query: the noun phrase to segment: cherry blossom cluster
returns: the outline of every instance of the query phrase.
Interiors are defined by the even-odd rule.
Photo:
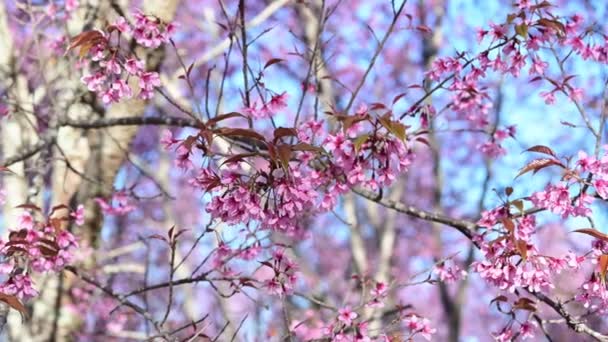
[[[578,155],[578,159],[577,165],[580,169],[581,173],[585,172],[593,174],[593,179],[591,184],[599,196],[603,199],[608,199],[608,153],[604,153],[604,155],[598,159],[592,156],[587,155],[584,151],[580,151]],[[608,147],[604,148],[608,150]],[[590,201],[588,198],[586,201]]]
[[[137,43],[148,48],[157,48],[163,44],[167,43],[172,35],[175,33],[176,27],[175,23],[164,23],[159,18],[145,14],[138,9],[133,15],[135,21],[132,28],[128,26],[124,18],[121,18],[118,23],[117,23],[121,32],[131,34]]]
[[[204,169],[193,182],[201,186],[211,183],[217,184],[217,188],[223,188],[221,195],[214,196],[205,209],[215,218],[229,224],[247,223],[253,221],[259,221],[263,228],[290,233],[295,233],[299,227],[299,220],[303,211],[314,208],[317,193],[310,178],[302,176],[301,171],[291,166],[288,173],[280,169],[274,169],[271,173],[260,172],[255,181],[254,188],[250,187],[249,179],[239,172],[237,165],[231,165],[231,170],[218,175]],[[215,190],[214,186],[208,190]]]
[[[467,276],[467,272],[459,267],[454,260],[447,260],[441,262],[434,266],[433,273],[438,276],[439,280],[449,284],[457,281]]]
[[[547,184],[544,190],[533,193],[529,198],[530,202],[538,208],[546,209],[564,218],[573,217],[586,217],[592,214],[590,206],[594,200],[594,196],[588,193],[588,190],[582,191],[582,189],[590,188],[594,189],[599,197],[603,199],[608,198],[608,154],[605,154],[599,158],[587,155],[583,150],[578,153],[578,160],[573,168],[569,169],[560,161],[554,156],[554,152],[547,148],[545,153],[550,154],[553,158],[532,161],[530,164],[535,170],[549,166],[556,165],[565,169],[565,175],[562,181],[556,184]],[[579,185],[580,191],[573,191],[575,185]],[[537,146],[539,151],[545,151],[546,148]]]
[[[50,1],[46,9],[46,13],[49,17],[54,19],[57,18],[59,12],[62,10],[65,18],[69,18],[73,12],[77,10],[80,4],[78,0],[64,0],[63,8],[59,8],[55,1]]]
[[[214,270],[218,271],[224,275],[228,276],[236,274],[233,270],[229,265],[229,261],[237,254],[235,250],[231,249],[228,244],[221,242],[215,251],[214,256],[212,260],[211,266]]]
[[[522,340],[533,339],[535,338],[535,329],[537,329],[538,324],[531,320],[527,320],[526,322],[520,323],[518,329],[514,329],[514,324],[509,324],[499,331],[492,334],[495,341],[500,342],[508,342],[513,341],[516,336]]]
[[[367,106],[361,105],[353,116],[336,116],[342,124],[342,131],[328,134],[321,144],[332,156],[332,167],[328,171],[335,175],[344,174],[345,182],[349,187],[362,186],[375,191],[383,187],[389,186],[394,182],[398,175],[407,171],[415,156],[412,151],[411,143],[407,138],[407,131],[408,127],[386,115],[376,117],[371,114],[371,110]],[[380,109],[381,105],[377,104],[374,108]]]
[[[168,42],[170,37],[175,32],[175,25],[163,23],[160,19],[144,15],[141,11],[134,12],[135,21],[132,27],[125,18],[121,17],[113,24],[108,26],[104,31],[98,30],[84,32],[74,38],[68,49],[80,48],[80,57],[88,56],[91,66],[89,74],[84,75],[81,79],[90,91],[96,92],[101,98],[105,105],[134,97],[132,87],[128,84],[131,79],[136,80],[139,90],[137,97],[141,99],[150,99],[153,95],[155,88],[161,85],[158,73],[153,71],[146,71],[144,61],[139,59],[134,55],[121,48],[120,42],[122,37],[131,35],[137,43],[147,48],[156,48],[163,44]]]
[[[174,149],[177,155],[176,164],[183,169],[196,171],[196,175],[190,182],[194,187],[213,194],[206,208],[213,218],[232,225],[259,222],[262,229],[269,229],[290,234],[301,233],[307,216],[322,211],[332,210],[338,198],[352,187],[362,186],[375,190],[391,185],[398,175],[406,171],[414,156],[406,136],[406,126],[386,116],[376,118],[369,114],[366,107],[362,107],[354,116],[338,118],[343,121],[342,129],[334,133],[322,133],[323,121],[308,121],[296,129],[280,127],[273,132],[273,138],[267,138],[252,130],[223,128],[202,131],[196,136],[190,136],[182,140],[174,138],[170,131],[164,131],[161,142],[165,147]],[[236,153],[220,163],[220,167],[209,166],[196,170],[191,160],[197,147],[201,149],[205,158],[213,158],[212,145],[208,143],[210,135],[239,138],[255,139],[265,145],[263,153]]]
[[[78,245],[74,236],[68,231],[60,227],[63,221],[73,221],[78,224],[83,223],[83,212],[81,206],[75,211],[71,212],[68,216],[60,218],[51,218],[46,222],[37,221],[29,211],[25,211],[19,218],[18,228],[11,229],[7,241],[0,241],[0,252],[5,259],[0,268],[0,272],[8,278],[0,286],[0,293],[15,297],[20,300],[27,300],[38,295],[31,277],[32,273],[59,272],[72,261],[74,251]]]
[[[318,317],[312,318],[312,312],[307,312],[300,322],[294,322],[293,332],[301,340],[319,340],[359,342],[389,342],[396,338],[407,341],[415,340],[419,337],[430,340],[437,330],[430,326],[430,320],[415,313],[407,312],[405,307],[397,306],[398,317],[380,330],[369,330],[370,320],[370,315],[377,308],[384,307],[390,289],[388,283],[375,281],[366,277],[361,277],[356,275],[351,278],[356,281],[356,287],[361,290],[361,300],[356,306],[351,303],[335,308],[328,321],[318,320]]]
[[[71,301],[65,308],[75,317],[83,319],[95,318],[95,324],[84,324],[82,330],[76,333],[75,337],[79,340],[94,340],[97,328],[102,327],[111,333],[119,333],[124,330],[128,323],[131,316],[125,310],[116,308],[116,299],[96,293],[94,286],[81,284],[77,286],[73,286],[69,289]],[[93,317],[89,314],[93,312],[96,313]]]
[[[502,290],[513,292],[518,288],[524,288],[534,292],[539,292],[553,288],[552,279],[552,274],[559,274],[568,264],[566,259],[547,256],[540,254],[533,242],[532,238],[535,233],[536,225],[535,217],[530,215],[514,218],[509,211],[509,206],[503,206],[484,213],[478,224],[487,229],[473,238],[478,245],[483,255],[483,260],[472,263],[472,269],[486,281]],[[498,235],[495,234],[497,226],[498,226]],[[486,237],[494,237],[488,241]]]
[[[259,241],[255,241],[254,243],[236,248],[232,248],[227,244],[221,241],[216,249],[215,249],[211,264],[212,269],[218,271],[224,275],[228,276],[237,274],[229,264],[234,258],[236,258],[247,261],[256,259],[262,251],[262,247]]]
[[[286,91],[280,94],[276,94],[271,97],[269,101],[260,103],[257,101],[255,101],[248,106],[243,108],[243,113],[252,118],[257,119],[261,119],[268,118],[276,114],[280,111],[287,107],[287,103],[288,95]]]
[[[589,206],[593,201],[593,196],[583,193],[575,199],[572,199],[570,193],[568,184],[562,183],[556,185],[550,184],[547,185],[544,191],[540,191],[533,194],[530,199],[535,206],[539,208],[549,209],[553,213],[561,215],[562,218],[567,218],[571,216],[580,216],[584,217],[591,214],[591,210]]]
[[[373,332],[368,330],[369,322],[365,320],[361,319],[361,315],[349,306],[339,308],[337,316],[333,322],[325,326],[322,332],[322,338],[328,338],[333,342],[390,342],[392,340],[387,333],[383,333]],[[413,340],[417,335],[430,342],[432,337],[436,332],[436,329],[431,327],[429,319],[420,316],[412,313],[408,314],[401,314],[399,321],[403,324],[408,334],[399,334],[407,341]]]
[[[562,162],[550,148],[538,145],[527,150],[543,154],[543,158],[535,159],[523,168],[520,174],[530,171],[536,172],[547,167],[560,167],[564,175],[559,183],[547,185],[544,190],[536,192],[527,198],[511,201],[499,207],[483,213],[478,225],[482,228],[474,240],[480,248],[484,256],[483,260],[472,264],[473,270],[489,283],[503,290],[507,290],[513,293],[518,288],[523,288],[532,292],[546,291],[554,287],[551,276],[567,269],[571,272],[579,269],[586,260],[596,265],[596,269],[579,288],[573,299],[581,303],[587,309],[603,313],[608,302],[608,293],[605,281],[608,264],[608,236],[594,229],[580,229],[576,231],[595,237],[591,250],[581,256],[571,252],[563,256],[555,257],[541,254],[536,247],[533,240],[536,224],[535,216],[524,214],[524,201],[528,201],[538,210],[546,210],[565,219],[572,217],[589,217],[592,213],[590,206],[595,197],[587,192],[594,188],[599,198],[606,199],[605,184],[608,173],[608,156],[592,157],[582,151],[578,153],[578,159],[571,168]],[[515,335],[532,337],[535,324],[531,322],[520,323],[519,333],[509,325],[494,335],[498,341],[510,341]],[[507,197],[512,193],[513,189],[506,189]]]
[[[608,63],[608,41],[600,34],[583,26],[583,18],[579,15],[562,18],[556,16],[551,13],[552,6],[547,2],[519,1],[517,7],[518,11],[509,15],[507,22],[500,24],[491,24],[488,29],[478,29],[477,34],[478,42],[490,39],[490,47],[478,54],[471,57],[464,54],[436,58],[426,76],[440,85],[449,81],[442,89],[447,89],[451,96],[449,107],[455,114],[457,118],[466,120],[472,128],[491,132],[489,141],[477,145],[478,149],[488,157],[495,158],[504,155],[505,151],[500,145],[500,141],[509,136],[513,137],[516,131],[511,127],[501,133],[491,128],[488,116],[494,105],[487,86],[482,82],[491,72],[518,77],[528,64],[527,70],[532,82],[544,80],[551,85],[551,89],[540,91],[540,95],[548,105],[556,102],[556,94],[562,93],[574,101],[581,101],[584,91],[572,84],[573,75],[562,75],[560,79],[549,75],[549,63],[542,59],[540,52],[544,47],[555,43],[571,49],[585,60],[589,59],[601,63]],[[413,108],[412,112],[420,112],[418,108]]]
[[[105,215],[115,215],[119,216],[128,214],[136,209],[132,199],[126,191],[118,191],[112,194],[109,200],[102,198],[96,198],[95,201],[101,208]]]
[[[264,285],[265,289],[271,293],[279,296],[280,297],[291,294],[293,292],[295,284],[297,280],[297,264],[284,254],[286,250],[279,248],[274,251],[271,260],[261,262],[261,264],[272,269],[273,273],[272,278],[267,280]]]
[[[430,322],[427,318],[420,317],[414,314],[412,314],[405,317],[404,322],[406,326],[410,331],[410,336],[408,337],[412,340],[414,336],[419,335],[430,342],[432,335],[436,333],[436,329],[431,327]]]
[[[576,301],[582,303],[585,308],[589,310],[593,310],[605,314],[608,309],[608,290],[606,284],[606,270],[599,261],[608,255],[608,242],[605,240],[595,239],[592,243],[591,251],[585,256],[581,256],[572,263],[579,265],[586,259],[589,259],[598,266],[596,271],[593,272],[587,281],[582,284],[579,288],[575,298]]]

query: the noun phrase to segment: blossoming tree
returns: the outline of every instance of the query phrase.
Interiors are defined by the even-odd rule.
[[[606,144],[608,42],[602,2],[520,0],[476,3],[452,0],[410,1],[307,0],[235,1],[17,0],[0,3],[0,84],[2,239],[0,245],[0,326],[10,341],[309,341],[608,340],[607,305],[608,236],[602,212],[608,196],[608,151]]]

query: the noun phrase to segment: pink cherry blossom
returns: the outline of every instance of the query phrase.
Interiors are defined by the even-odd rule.
[[[83,225],[85,221],[84,211],[84,207],[83,205],[79,205],[75,211],[71,213],[70,212],[70,216],[74,218],[77,225]]]
[[[38,295],[38,291],[34,289],[32,280],[29,275],[25,274],[16,274],[18,275],[11,276],[8,281],[0,285],[0,293],[7,295],[15,296],[21,299],[25,299],[26,300],[34,297]]]
[[[358,317],[357,313],[352,311],[350,307],[345,307],[338,310],[338,320],[348,326],[352,325],[353,321]]]
[[[406,325],[406,327],[410,330],[412,335],[420,334],[426,340],[431,341],[432,335],[436,333],[436,329],[430,327],[430,321],[426,318],[422,318],[416,315],[412,315],[407,317],[404,321]]]

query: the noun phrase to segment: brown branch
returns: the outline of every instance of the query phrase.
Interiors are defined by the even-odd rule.
[[[66,269],[87,283],[94,286],[99,289],[105,293],[109,296],[114,298],[122,304],[128,307],[140,315],[146,320],[150,322],[156,329],[159,334],[163,336],[166,340],[170,340],[169,333],[164,331],[161,325],[156,321],[154,319],[151,314],[136,304],[133,303],[126,299],[126,297],[122,295],[114,293],[113,290],[101,284],[94,279],[80,272],[73,267],[69,266]]]
[[[440,223],[455,228],[470,239],[472,239],[473,234],[472,230],[477,226],[474,222],[458,219],[451,218],[443,215],[426,211],[401,203],[386,199],[379,198],[371,192],[363,189],[353,189],[354,192],[362,196],[383,206],[397,211],[413,217],[428,221]],[[544,294],[539,292],[532,292],[526,289],[533,296],[545,303],[566,320],[567,326],[577,333],[586,334],[598,341],[604,341],[608,342],[608,335],[605,335],[591,328],[583,322],[580,321],[567,311],[562,303],[557,302]]]
[[[598,341],[608,341],[608,336],[600,333],[594,330],[584,323],[573,316],[565,309],[563,304],[550,298],[544,294],[539,292],[532,292],[526,288],[526,292],[527,291],[538,299],[545,303],[566,320],[566,324],[573,330],[578,333],[583,333],[588,335]]]
[[[427,211],[385,198],[378,198],[378,196],[370,191],[360,188],[354,188],[352,191],[367,199],[375,202],[387,208],[393,209],[404,214],[424,220],[443,224],[455,228],[468,238],[472,240],[473,234],[473,230],[478,226],[473,222],[459,219],[455,219],[444,215]]]
[[[118,126],[133,126],[156,125],[160,125],[182,127],[202,128],[203,122],[190,118],[164,117],[142,117],[134,116],[132,117],[104,118],[100,119],[77,120],[66,118],[58,121],[58,126],[67,126],[84,129],[97,129]]]
[[[31,146],[24,148],[22,152],[16,155],[6,158],[0,165],[3,167],[7,167],[14,164],[25,160],[29,158],[42,151],[46,147],[54,143],[54,138],[48,138],[39,141],[39,142]]]

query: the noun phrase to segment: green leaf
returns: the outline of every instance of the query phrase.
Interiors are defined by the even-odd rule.
[[[527,24],[523,23],[522,24],[516,25],[515,28],[515,32],[519,35],[524,38],[527,38],[528,36],[528,28]]]
[[[365,135],[358,136],[353,142],[354,147],[356,152],[358,153],[362,145],[370,138],[370,134],[363,134]]]

